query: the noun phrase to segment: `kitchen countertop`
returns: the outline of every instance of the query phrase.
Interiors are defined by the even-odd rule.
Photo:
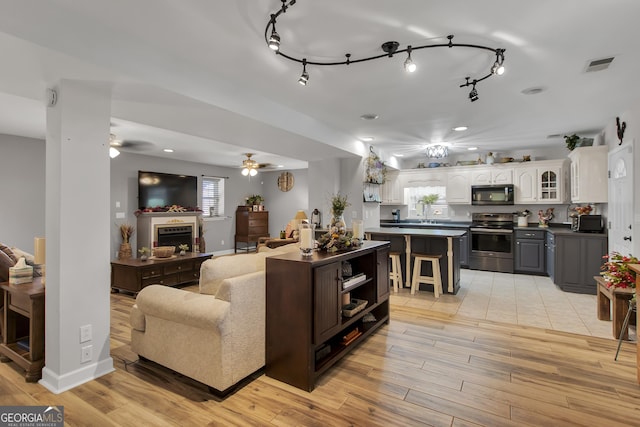
[[[380,221],[380,226],[385,228],[389,227],[406,228],[425,228],[442,227],[463,228],[467,228],[471,226],[471,222],[456,221],[439,221],[435,223],[417,222],[394,222],[390,221],[388,222]]]
[[[365,233],[395,235],[405,235],[429,237],[441,237],[445,238],[449,237],[458,238],[466,234],[467,230],[439,229],[413,228],[401,227],[377,227],[365,228]]]

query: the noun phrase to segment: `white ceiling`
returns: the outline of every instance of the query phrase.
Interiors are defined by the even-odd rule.
[[[471,103],[468,98],[469,88],[459,88],[465,77],[478,78],[486,75],[496,57],[490,52],[464,48],[420,50],[411,55],[419,67],[417,73],[407,74],[403,71],[404,54],[365,63],[331,67],[308,66],[309,84],[304,87],[297,83],[302,67],[275,54],[265,45],[264,32],[270,15],[280,7],[280,0],[203,1],[199,0],[95,0],[79,2],[72,0],[2,0],[0,18],[0,133],[45,138],[45,90],[64,78],[111,82],[113,89],[112,132],[125,141],[143,141],[138,152],[226,166],[239,166],[245,152],[253,152],[260,163],[280,164],[289,169],[306,167],[306,162],[362,152],[361,136],[372,136],[375,149],[408,157],[423,156],[425,143],[448,142],[453,153],[465,153],[468,146],[498,152],[563,145],[562,134],[575,133],[591,137],[640,99],[636,78],[640,65],[640,3],[636,0],[542,0],[424,1],[343,0],[299,1],[277,20],[284,53],[316,60],[342,60],[348,51],[354,59],[381,53],[380,44],[395,39],[402,47],[445,42],[447,34],[455,34],[454,42],[505,48],[506,74],[478,83],[479,101]],[[585,68],[591,60],[615,56],[608,70],[586,73]],[[545,90],[537,95],[526,95],[521,92],[536,86]],[[369,112],[380,116],[376,121],[363,121],[360,116]],[[453,126],[469,126],[466,132],[452,132]],[[174,148],[173,154],[162,153],[162,148]]]

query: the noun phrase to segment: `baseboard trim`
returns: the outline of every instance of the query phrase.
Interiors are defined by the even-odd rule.
[[[98,378],[114,371],[113,362],[113,358],[109,357],[108,358],[95,363],[90,364],[71,372],[60,375],[45,366],[42,371],[42,378],[38,383],[53,393],[58,394],[69,390],[80,385]]]

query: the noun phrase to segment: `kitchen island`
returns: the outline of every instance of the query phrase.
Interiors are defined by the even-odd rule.
[[[405,253],[405,259],[403,271],[405,286],[410,288],[412,266],[411,259],[412,250],[419,253],[441,254],[440,267],[443,282],[446,286],[445,293],[454,294],[458,292],[460,285],[459,239],[468,232],[464,230],[446,229],[428,229],[406,228],[377,227],[364,229],[367,240],[385,240],[391,242],[391,250]]]

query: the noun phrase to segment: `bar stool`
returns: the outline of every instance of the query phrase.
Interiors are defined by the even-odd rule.
[[[440,255],[433,255],[416,253],[412,253],[410,257],[414,258],[414,263],[411,287],[411,294],[415,294],[415,292],[419,287],[419,283],[432,284],[434,288],[434,294],[435,298],[439,298],[440,294],[443,292],[442,287],[442,281],[439,262],[442,256]],[[425,276],[421,275],[422,262],[431,262],[432,272],[432,276]]]
[[[394,290],[397,294],[399,287],[402,287],[402,274],[401,263],[400,259],[401,253],[399,252],[390,252],[389,256],[391,264],[390,267],[391,267],[390,271],[389,278],[393,285]]]
[[[629,300],[629,307],[623,323],[622,330],[619,336],[616,354],[615,355],[614,360],[617,361],[617,360],[623,339],[624,331],[628,330],[627,329],[632,312],[637,312],[637,306],[636,301],[632,299],[633,300]]]

